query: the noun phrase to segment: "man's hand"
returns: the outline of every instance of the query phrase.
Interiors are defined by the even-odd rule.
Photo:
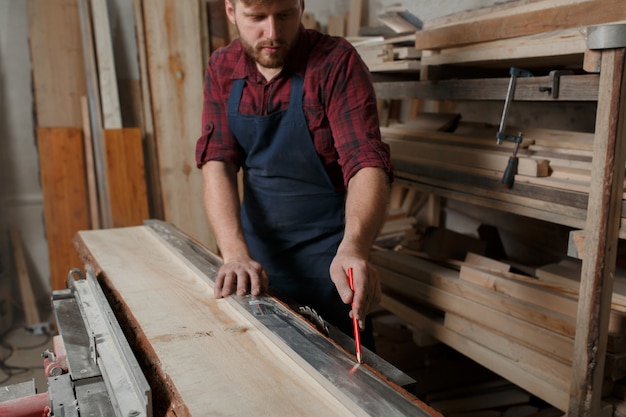
[[[331,263],[330,270],[331,278],[343,302],[347,304],[353,303],[351,314],[359,320],[359,327],[364,330],[364,322],[366,315],[374,309],[380,302],[382,296],[380,283],[377,271],[367,260],[358,257],[338,254]],[[347,273],[349,267],[353,269],[354,292],[350,289]]]
[[[220,268],[215,281],[214,290],[214,294],[215,298],[227,297],[235,293],[241,296],[250,293],[255,296],[267,291],[269,281],[266,273],[262,266],[257,262],[249,258],[242,258],[225,262]]]

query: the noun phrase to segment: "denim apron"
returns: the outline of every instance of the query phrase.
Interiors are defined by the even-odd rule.
[[[269,277],[270,291],[280,297],[314,308],[325,320],[350,334],[349,306],[342,302],[330,277],[329,267],[343,236],[345,205],[345,192],[338,192],[332,184],[314,147],[303,110],[303,78],[293,75],[288,108],[268,115],[245,115],[239,113],[239,105],[245,83],[244,79],[235,80],[228,100],[228,120],[230,128],[246,155],[243,165],[244,198],[242,203],[241,218],[245,235],[252,257],[264,267]]]

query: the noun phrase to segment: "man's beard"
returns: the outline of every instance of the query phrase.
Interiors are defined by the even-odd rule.
[[[245,40],[241,39],[242,44],[247,54],[251,57],[261,66],[267,68],[281,68],[285,65],[286,58],[292,46],[287,42],[282,40],[274,41],[264,41],[260,42],[255,46],[248,43]],[[263,47],[275,47],[277,46],[281,48],[278,53],[267,55],[269,54],[263,52]]]

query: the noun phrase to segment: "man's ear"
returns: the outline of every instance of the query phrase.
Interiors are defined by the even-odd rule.
[[[225,7],[226,13],[231,23],[235,24],[235,7],[232,3],[231,0],[225,0]]]

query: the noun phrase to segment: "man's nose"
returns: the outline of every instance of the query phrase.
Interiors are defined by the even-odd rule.
[[[266,36],[268,39],[275,40],[279,37],[278,36],[279,31],[277,19],[273,16],[269,16],[266,22]]]

